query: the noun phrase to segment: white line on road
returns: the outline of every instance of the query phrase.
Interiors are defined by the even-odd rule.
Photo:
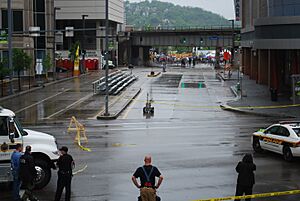
[[[62,91],[46,98],[33,104],[21,109],[16,111],[15,113],[18,113],[28,109],[42,103],[43,102],[53,98],[57,96],[70,90],[70,87],[69,89],[65,89]]]
[[[84,97],[69,105],[63,109],[60,110],[56,112],[51,115],[49,115],[48,117],[42,118],[45,119],[49,119],[61,113],[62,113],[67,110],[80,103],[92,97],[93,95],[94,94],[90,94]]]

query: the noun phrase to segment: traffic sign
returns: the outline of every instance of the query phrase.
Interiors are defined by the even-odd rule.
[[[6,29],[0,29],[0,44],[7,44],[8,42],[8,30]]]
[[[39,37],[40,35],[40,27],[29,27],[29,35],[32,37]]]
[[[74,27],[65,27],[65,37],[74,37]]]
[[[220,38],[217,36],[211,36],[210,35],[209,40],[218,40]]]

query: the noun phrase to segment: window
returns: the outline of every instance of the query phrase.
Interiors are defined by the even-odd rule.
[[[23,11],[19,10],[14,10],[13,13],[13,31],[23,31]],[[7,10],[2,10],[2,28],[8,28],[8,21]]]
[[[45,0],[34,0],[34,11],[37,12],[45,12]]]
[[[0,117],[0,136],[8,136],[8,130],[7,121],[7,117]]]
[[[278,135],[288,137],[290,136],[290,134],[288,130],[289,129],[287,129],[284,127],[280,127],[278,130],[277,136]]]
[[[300,2],[297,0],[284,0],[280,1],[276,0],[269,0],[269,8],[270,16],[299,16],[300,14],[299,9],[300,11]]]
[[[274,126],[270,128],[264,133],[268,134],[272,134],[276,135],[278,132],[279,126]]]
[[[41,28],[39,29],[41,30],[45,30],[45,14],[43,13],[40,14],[39,12],[37,15],[36,13],[35,25]],[[41,35],[43,34],[45,33],[41,33]]]
[[[298,135],[299,138],[300,136],[300,128],[293,128],[294,132]]]

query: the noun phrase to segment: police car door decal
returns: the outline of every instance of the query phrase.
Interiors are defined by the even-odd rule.
[[[17,142],[18,143],[23,143],[19,141],[21,140],[16,139],[12,142],[9,138],[9,131],[7,121],[7,117],[0,117],[0,160],[3,161],[10,160],[11,155],[14,150],[15,150]]]

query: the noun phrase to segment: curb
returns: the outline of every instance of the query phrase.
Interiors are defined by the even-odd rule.
[[[41,89],[45,87],[59,83],[73,79],[77,78],[76,76],[72,76],[72,77],[65,78],[58,80],[54,81],[44,84],[44,86],[34,87],[28,90],[27,90],[20,92],[7,96],[0,98],[0,101],[4,101],[8,99],[17,97],[34,91]],[[84,75],[80,75],[79,77],[87,75],[88,74],[82,74]]]
[[[225,103],[226,104],[222,104],[221,103],[220,108],[226,111],[237,112],[235,113],[246,114],[255,116],[264,117],[272,117],[289,118],[297,118],[294,116],[290,116],[279,114],[264,114],[256,112],[242,110],[232,107]]]
[[[99,116],[97,116],[97,120],[113,120],[117,119],[120,115],[130,104],[139,94],[141,92],[141,88],[139,88],[132,97],[132,98],[129,99],[124,105],[116,114],[108,116],[104,116],[104,112],[103,110]]]

